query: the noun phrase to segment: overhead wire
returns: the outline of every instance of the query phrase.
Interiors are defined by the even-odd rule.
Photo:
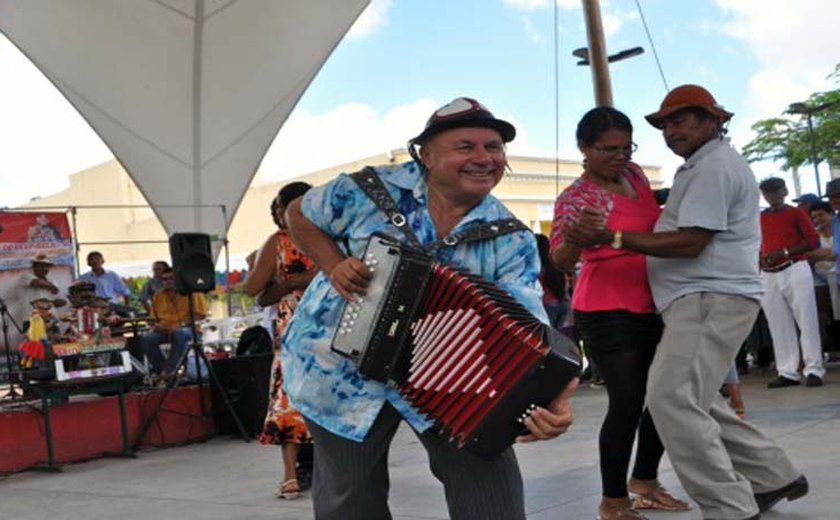
[[[634,0],[643,25],[647,38],[655,59],[656,64],[666,92],[670,91],[659,57],[650,32],[639,0]]]
[[[558,3],[556,0],[553,4],[553,17],[554,25],[553,29],[554,37],[554,84],[555,90],[554,94],[555,114],[554,127],[555,133],[555,196],[559,195],[560,190],[559,167],[560,158],[559,155],[560,139],[559,134],[559,70],[559,24]]]

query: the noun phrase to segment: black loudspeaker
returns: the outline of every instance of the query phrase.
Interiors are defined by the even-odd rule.
[[[174,233],[169,240],[169,244],[173,270],[175,274],[175,288],[177,292],[184,294],[195,292],[207,292],[215,289],[215,268],[212,253],[210,236],[202,233]]]
[[[221,390],[225,391],[232,406],[248,435],[254,437],[261,433],[268,406],[270,377],[273,358],[273,353],[257,354],[210,361],[220,382]],[[219,433],[238,435],[239,433],[234,420],[224,403],[216,385],[211,385],[213,405]]]

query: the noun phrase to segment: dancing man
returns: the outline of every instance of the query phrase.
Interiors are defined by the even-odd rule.
[[[400,422],[404,420],[414,429],[428,453],[432,472],[443,484],[451,519],[512,520],[525,519],[522,477],[512,448],[507,448],[498,459],[488,461],[454,447],[430,429],[432,423],[393,388],[362,376],[352,362],[329,350],[340,316],[342,299],[364,293],[372,274],[358,258],[374,231],[401,238],[405,236],[380,210],[347,174],[314,189],[290,205],[286,218],[294,241],[321,269],[304,295],[285,333],[282,349],[285,383],[293,405],[304,415],[314,440],[313,502],[318,520],[389,519],[387,452]],[[408,143],[414,160],[404,164],[376,167],[375,174],[397,206],[399,212],[422,245],[440,244],[434,255],[439,262],[463,268],[499,285],[545,324],[547,320],[538,281],[540,266],[536,242],[531,231],[521,230],[484,240],[447,245],[440,240],[482,222],[511,218],[511,214],[490,192],[500,181],[506,166],[505,144],[515,137],[514,127],[471,98],[458,98],[434,112],[421,134]],[[572,420],[568,398],[577,383],[576,379],[545,408],[537,408],[525,422],[530,433],[517,439],[522,442],[553,438],[567,430]]]

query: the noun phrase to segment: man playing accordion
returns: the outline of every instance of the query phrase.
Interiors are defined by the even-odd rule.
[[[294,242],[322,269],[304,295],[283,338],[283,363],[286,389],[293,405],[304,415],[314,439],[315,457],[313,496],[316,519],[389,519],[387,451],[402,419],[414,429],[428,453],[433,474],[444,484],[450,517],[460,519],[525,519],[523,485],[515,454],[509,446],[499,458],[488,461],[453,446],[430,429],[432,422],[410,405],[395,388],[362,376],[351,361],[330,350],[330,345],[340,319],[343,302],[364,294],[373,274],[359,258],[372,234],[381,233],[403,240],[410,234],[411,242],[431,251],[437,262],[465,269],[501,287],[543,323],[547,323],[539,282],[540,264],[535,238],[526,228],[484,240],[451,244],[445,238],[482,222],[513,218],[511,213],[490,192],[501,179],[507,165],[505,145],[515,137],[515,128],[473,99],[459,98],[434,112],[422,133],[408,142],[413,161],[371,169],[395,204],[399,219],[387,217],[350,175],[343,174],[327,184],[313,189],[288,207],[287,220]],[[530,432],[517,438],[520,443],[553,438],[565,432],[573,420],[568,398],[578,383],[575,379],[545,407],[537,407],[523,423]]]

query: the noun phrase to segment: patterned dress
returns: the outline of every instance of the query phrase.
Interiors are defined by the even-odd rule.
[[[303,292],[295,291],[283,297],[277,304],[277,311],[275,341],[275,354],[272,369],[268,410],[259,442],[268,445],[282,445],[288,442],[299,444],[312,442],[301,414],[291,406],[283,387],[283,378],[280,351],[281,347],[281,338]],[[313,262],[295,247],[285,231],[279,230],[276,235],[277,276],[282,280],[291,274],[299,273],[314,267]]]

